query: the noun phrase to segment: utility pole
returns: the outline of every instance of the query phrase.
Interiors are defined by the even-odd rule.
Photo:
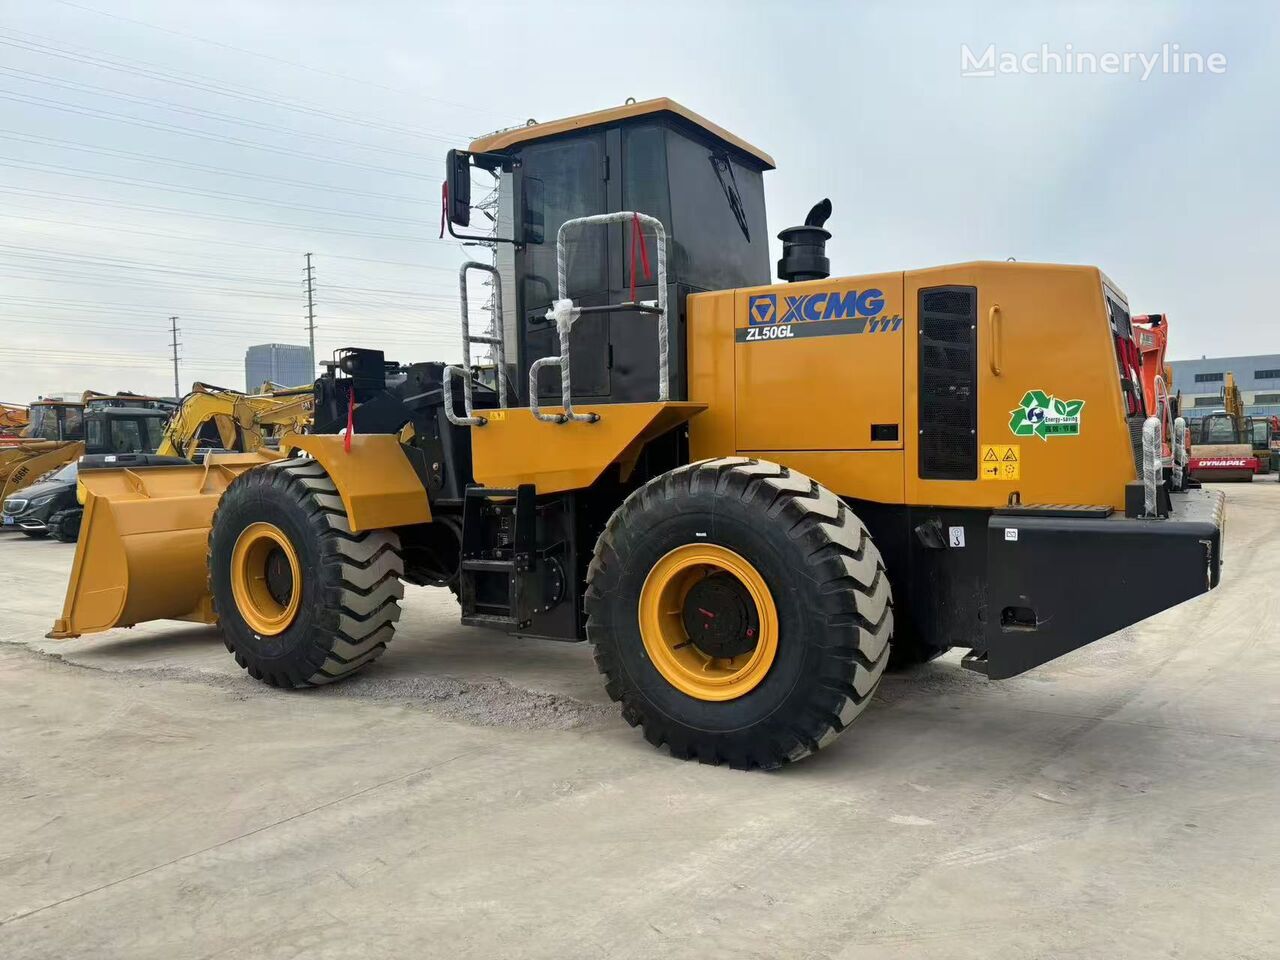
[[[316,364],[315,355],[315,326],[314,303],[314,268],[312,264],[312,252],[305,253],[306,266],[304,270],[307,295],[307,314],[312,373],[314,373]]]
[[[174,394],[175,398],[182,398],[182,393],[179,387],[179,359],[178,348],[180,344],[178,337],[179,330],[176,324],[180,317],[172,316],[169,319],[171,325],[172,343],[171,341],[174,377]]]

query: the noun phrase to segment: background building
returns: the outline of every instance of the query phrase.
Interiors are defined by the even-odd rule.
[[[273,343],[252,346],[246,351],[245,364],[246,390],[255,393],[266,380],[285,386],[300,386],[312,383],[317,375],[310,349],[306,346]]]
[[[1280,415],[1280,354],[1171,361],[1174,389],[1182,394],[1184,415],[1189,419],[1200,417],[1222,407],[1221,395],[1226,373],[1232,373],[1240,390],[1247,414],[1253,416]]]

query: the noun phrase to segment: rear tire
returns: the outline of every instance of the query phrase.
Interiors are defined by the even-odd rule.
[[[273,686],[293,688],[321,685],[348,676],[379,657],[392,637],[400,612],[403,567],[397,534],[386,529],[352,533],[337,488],[315,460],[299,458],[280,461],[247,471],[226,488],[213,517],[208,556],[210,591],[228,651],[251,676]],[[255,561],[262,566],[257,597],[251,589]],[[255,551],[254,536],[261,538],[265,548]]]
[[[48,522],[49,531],[55,540],[65,543],[73,543],[77,542],[83,517],[83,508],[78,507],[56,512],[51,517]]]
[[[888,661],[893,619],[890,589],[883,562],[865,527],[842,500],[809,478],[773,463],[734,457],[705,461],[662,474],[631,495],[616,511],[597,542],[586,591],[587,634],[611,699],[622,704],[622,717],[656,746],[666,745],[674,757],[742,768],[772,768],[802,758],[828,744],[857,718],[870,702]],[[727,571],[742,570],[744,589],[737,589],[712,562],[655,607],[648,601],[654,577],[663,577],[681,557],[729,556]],[[715,671],[741,670],[700,689],[695,673],[679,674],[670,657],[688,659],[691,644]],[[735,645],[755,636],[758,650],[772,631],[777,643],[763,676],[748,674],[757,654]],[[735,629],[715,640],[722,654],[708,653],[708,642],[695,628],[715,632],[731,622]],[[673,654],[654,644],[654,623],[665,625],[658,633]],[[654,620],[654,610],[666,610],[665,619]],[[677,620],[674,599],[684,606]]]

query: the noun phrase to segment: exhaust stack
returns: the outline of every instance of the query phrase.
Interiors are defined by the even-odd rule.
[[[804,225],[784,229],[777,235],[783,243],[783,256],[778,262],[777,269],[780,280],[790,282],[823,279],[830,276],[830,263],[825,252],[825,244],[832,234],[823,227],[832,212],[831,199],[824,199],[810,210]]]

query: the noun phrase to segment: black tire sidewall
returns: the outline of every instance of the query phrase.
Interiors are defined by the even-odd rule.
[[[325,660],[322,650],[317,661],[314,639],[317,630],[331,632],[338,626],[330,604],[325,602],[326,585],[321,542],[314,521],[286,473],[277,469],[248,471],[229,486],[220,503],[210,537],[209,566],[211,592],[228,647],[245,656],[251,666],[271,675],[286,674],[290,683],[301,684]],[[302,594],[295,619],[282,633],[272,636],[258,634],[248,625],[235,605],[231,582],[231,560],[237,539],[246,528],[259,521],[274,524],[289,540],[298,556]]]
[[[618,545],[626,557],[620,568],[611,569],[600,587],[608,606],[609,631],[599,642],[607,643],[628,687],[670,723],[706,734],[731,735],[753,730],[752,739],[758,739],[761,724],[791,722],[792,702],[811,703],[819,668],[817,652],[811,643],[796,642],[796,638],[823,636],[827,631],[826,615],[814,596],[815,581],[806,571],[796,545],[786,537],[779,523],[763,522],[759,510],[736,498],[717,495],[706,489],[662,500],[644,511],[644,527],[626,527]],[[682,693],[664,678],[646,654],[639,626],[638,605],[641,589],[650,570],[664,556],[681,545],[710,542],[734,551],[754,566],[769,588],[778,615],[778,647],[773,664],[760,684],[745,695],[726,701],[705,701]]]

